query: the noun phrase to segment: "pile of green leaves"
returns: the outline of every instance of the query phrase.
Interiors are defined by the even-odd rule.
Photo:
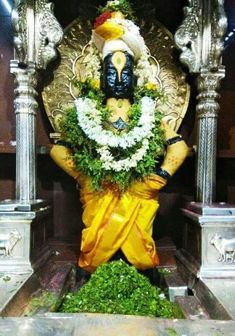
[[[60,310],[61,312],[74,313],[86,312],[93,313],[105,313],[116,314],[137,315],[168,318],[181,317],[178,307],[167,300],[162,293],[161,289],[153,286],[150,282],[148,278],[142,275],[132,266],[127,265],[124,261],[120,260],[104,264],[98,267],[95,273],[92,274],[90,280],[75,293],[68,293],[65,297]]]

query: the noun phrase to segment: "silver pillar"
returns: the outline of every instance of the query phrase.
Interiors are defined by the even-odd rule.
[[[14,74],[16,86],[14,103],[16,116],[16,200],[25,203],[36,200],[36,152],[35,145],[36,113],[38,105],[35,99],[37,95],[35,88],[37,81],[36,71],[34,63],[28,63],[27,67],[20,67],[19,61],[13,60],[11,63],[11,73]]]
[[[36,193],[36,174],[35,131],[36,113],[38,105],[35,99],[37,92],[35,89],[38,76],[37,71],[41,69],[46,69],[48,63],[57,57],[56,47],[62,39],[63,35],[63,31],[53,14],[53,5],[47,0],[15,0],[12,15],[12,19],[14,30],[15,59],[11,63],[11,73],[15,75],[16,89],[15,89],[16,139],[16,201],[23,203],[35,203]],[[21,63],[24,67],[20,67]]]
[[[177,31],[175,35],[175,40],[176,44],[181,51],[180,60],[188,67],[190,72],[198,74],[198,79],[197,83],[198,89],[197,120],[197,134],[196,193],[196,201],[202,203],[202,205],[211,205],[215,197],[216,171],[216,151],[217,129],[217,121],[219,106],[217,100],[219,96],[216,91],[219,87],[219,82],[224,76],[225,71],[223,66],[221,66],[221,55],[223,48],[223,39],[227,26],[227,21],[224,9],[224,0],[188,0],[188,5],[184,9],[185,17],[182,24]]]
[[[197,114],[197,124],[198,128],[197,135],[197,144],[196,177],[196,200],[206,205],[211,205],[215,198],[216,176],[216,165],[217,131],[217,123],[219,107],[217,100],[220,96],[216,91],[219,87],[220,81],[225,75],[225,70],[223,66],[220,66],[215,72],[205,67],[201,68],[197,83],[199,93],[197,97],[198,103],[196,108]]]

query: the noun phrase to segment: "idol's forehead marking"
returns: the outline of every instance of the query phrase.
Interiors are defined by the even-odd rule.
[[[111,60],[114,66],[117,71],[119,83],[121,80],[121,75],[122,71],[124,68],[126,64],[127,59],[125,53],[123,53],[122,51],[118,51],[114,53]]]

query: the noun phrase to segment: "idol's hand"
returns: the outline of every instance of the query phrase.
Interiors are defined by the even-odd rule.
[[[163,163],[162,164],[160,168],[160,172],[162,170],[163,174],[160,173],[160,176],[167,178],[171,177],[178,169],[180,167],[187,156],[188,152],[188,147],[181,137],[167,125],[163,125],[165,131],[165,135],[167,146],[166,152]],[[165,171],[165,176],[164,174]],[[166,175],[168,174],[169,176]]]
[[[64,171],[75,179],[78,179],[79,175],[80,175],[78,171],[76,169],[73,161],[71,157],[72,152],[71,151],[70,149],[64,146],[60,145],[54,145],[51,150],[50,153],[51,158],[52,158],[57,165],[64,170]]]
[[[154,186],[154,188],[157,192],[158,189],[158,191],[162,189],[167,183],[167,179],[164,178],[157,174],[153,174],[149,175],[146,179],[150,185]]]

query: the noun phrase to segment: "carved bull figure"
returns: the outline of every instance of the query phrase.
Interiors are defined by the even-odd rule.
[[[17,230],[13,230],[8,233],[4,234],[0,234],[0,253],[4,255],[5,257],[10,256],[12,256],[12,253],[13,249],[17,243],[22,238],[20,234]],[[1,253],[1,250],[3,250],[3,253]]]
[[[218,261],[225,262],[235,262],[235,238],[225,239],[227,238],[222,238],[222,236],[218,234],[214,234],[216,235],[211,239],[210,243],[215,246],[215,247],[218,251],[220,254]]]

